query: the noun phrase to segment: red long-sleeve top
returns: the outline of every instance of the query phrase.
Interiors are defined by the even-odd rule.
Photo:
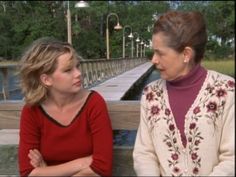
[[[33,166],[31,166],[28,156],[29,150],[34,148],[39,150],[48,165],[55,165],[70,161],[79,158],[87,156],[92,154],[93,160],[90,166],[96,173],[102,176],[112,176],[112,168],[113,144],[111,123],[109,117],[106,105],[104,99],[96,92],[92,90],[85,103],[73,120],[70,125],[64,126],[51,117],[39,106],[24,106],[21,114],[20,127],[19,157],[19,170],[21,176],[26,176],[33,170]]]

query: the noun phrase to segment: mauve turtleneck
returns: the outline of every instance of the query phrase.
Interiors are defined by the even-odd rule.
[[[207,70],[198,64],[190,71],[187,75],[172,81],[167,81],[167,88],[169,99],[170,106],[175,119],[176,124],[180,132],[182,141],[184,148],[186,145],[186,137],[184,131],[185,116],[196,98],[201,87],[202,86],[207,74]]]

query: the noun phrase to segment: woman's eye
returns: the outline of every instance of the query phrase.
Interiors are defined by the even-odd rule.
[[[158,51],[154,53],[154,54],[158,56],[162,56],[162,53]]]
[[[69,72],[73,69],[70,68],[68,69],[66,69],[65,72]]]

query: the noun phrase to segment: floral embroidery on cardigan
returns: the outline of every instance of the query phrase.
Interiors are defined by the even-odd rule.
[[[167,133],[163,136],[165,136],[165,139],[163,141],[168,147],[168,151],[171,152],[171,157],[172,158],[168,159],[169,167],[173,167],[172,168],[173,173],[172,176],[176,176],[174,174],[177,174],[179,175],[182,176],[182,174],[179,174],[177,173],[180,173],[180,170],[178,166],[176,165],[179,163],[178,159],[179,161],[180,152],[179,148],[177,144],[176,132],[177,130],[174,124],[174,120],[170,115],[170,110],[167,108],[165,108],[164,114],[165,112],[165,117],[163,117],[164,121],[165,119],[168,126]]]
[[[169,160],[168,158],[169,167],[171,167],[173,172],[172,176],[175,176],[175,174],[178,174],[178,176],[182,176],[182,172],[180,175],[180,170],[178,166],[177,166],[180,154],[179,147],[178,148],[177,143],[176,132],[177,130],[174,125],[174,120],[172,116],[171,118],[171,112],[169,108],[167,108],[164,97],[163,93],[163,89],[159,86],[160,82],[159,81],[156,85],[144,88],[144,93],[146,97],[146,101],[150,103],[155,100],[156,102],[155,104],[151,106],[148,110],[147,109],[148,113],[147,119],[151,126],[151,127],[161,119],[160,115],[159,117],[160,111],[164,111],[165,116],[161,118],[165,120],[166,120],[167,126],[168,124],[167,134],[165,134],[165,139],[163,140],[168,147],[168,151],[171,151]],[[156,104],[160,102],[160,105]]]
[[[178,161],[179,159],[180,154],[179,147],[177,145],[177,138],[175,137],[176,133],[176,129],[174,125],[170,120],[169,118],[163,118],[165,119],[170,123],[166,123],[169,125],[169,129],[167,130],[167,134],[165,134],[165,139],[162,141],[165,142],[168,147],[168,151],[171,152],[171,157],[172,158],[168,159],[169,167],[171,167],[173,172],[172,176],[176,176],[174,174],[182,175],[183,174],[178,174],[180,171],[179,167],[176,165],[180,162]]]
[[[204,138],[201,135],[201,133],[196,125],[196,123],[192,122],[189,126],[189,134],[190,136],[188,137],[189,147],[189,153],[191,157],[191,159],[194,165],[193,171],[192,171],[194,175],[197,175],[201,166],[201,157],[199,157],[198,153],[199,147],[199,145]]]
[[[216,123],[217,119],[221,117],[224,110],[225,100],[228,92],[234,91],[235,83],[231,80],[225,80],[219,79],[220,75],[215,76],[217,77],[211,76],[212,83],[209,83],[203,92],[203,96],[200,98],[199,103],[193,110],[193,114],[190,118],[191,121],[187,129],[188,133],[187,139],[188,143],[188,148],[189,154],[193,164],[192,172],[192,176],[195,176],[199,174],[201,165],[201,158],[198,153],[199,149],[199,146],[204,139],[202,136],[198,126],[198,120],[203,117],[209,119],[213,124],[215,129],[217,128]],[[161,85],[161,80],[153,85],[147,86],[144,89],[144,95],[146,100],[150,105],[150,107],[146,108],[147,114],[147,120],[152,129],[160,119],[165,120],[168,126],[167,132],[163,141],[166,145],[171,156],[167,159],[169,166],[172,170],[172,176],[182,176],[183,174],[178,166],[180,154],[179,148],[177,144],[177,129],[174,123],[174,119],[171,115],[171,111],[167,106],[164,98],[163,89]],[[161,111],[164,116],[160,117]],[[203,113],[206,112],[206,114]]]
[[[189,126],[189,135],[188,139],[189,145],[189,153],[194,166],[192,171],[193,175],[197,175],[199,173],[199,169],[201,166],[201,159],[198,154],[199,146],[199,145],[204,138],[201,136],[201,132],[199,130],[197,126],[197,122],[199,118],[204,117],[205,117],[212,121],[215,130],[217,128],[216,124],[217,118],[221,117],[222,113],[223,114],[225,102],[225,98],[227,94],[227,92],[235,90],[234,89],[234,82],[229,80],[218,80],[219,76],[218,74],[216,78],[212,76],[213,83],[211,84],[209,83],[206,88],[204,92],[203,96],[200,100],[200,103],[193,110],[193,114],[191,118],[191,122]],[[200,114],[205,107],[207,114],[203,115],[204,114]],[[213,100],[217,100],[218,101],[213,101]]]
[[[199,169],[201,166],[201,156],[200,158],[198,154],[199,146],[199,145],[204,138],[201,136],[201,132],[200,132],[198,127],[197,126],[197,122],[198,120],[201,116],[201,110],[200,106],[198,106],[193,109],[193,115],[191,120],[192,120],[189,126],[188,135],[188,141],[189,153],[194,166],[192,172],[194,174],[193,176],[197,175],[199,173]]]
[[[222,116],[224,109],[225,102],[227,94],[227,92],[231,92],[234,91],[235,84],[233,81],[229,80],[221,80],[219,79],[220,75],[215,76],[217,77],[212,76],[213,83],[209,83],[204,91],[203,97],[200,98],[200,101],[198,105],[193,111],[194,115],[193,113],[192,119],[195,119],[195,121],[198,121],[199,116],[195,116],[198,108],[200,113],[200,109],[202,106],[202,109],[206,108],[206,112],[208,113],[203,116],[207,118],[213,123],[215,130],[217,127],[217,126],[216,122],[218,118]]]
[[[146,86],[144,89],[144,93],[142,94],[145,94],[146,102],[147,100],[150,104],[153,101],[157,101],[154,103],[160,103],[158,104],[154,104],[149,108],[147,108],[148,114],[147,118],[149,123],[152,128],[154,124],[160,120],[159,113],[160,115],[160,111],[164,108],[162,107],[165,106],[165,101],[163,97],[163,89],[160,89],[159,85],[154,85],[153,87],[149,86],[151,87]]]

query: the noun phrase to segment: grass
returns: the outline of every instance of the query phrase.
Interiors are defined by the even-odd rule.
[[[13,61],[0,61],[0,67],[13,66],[18,65],[19,62]]]
[[[235,60],[233,59],[229,60],[214,60],[216,61],[211,60],[209,61],[207,60],[202,63],[204,67],[210,70],[214,70],[219,72],[230,76],[235,78]]]

